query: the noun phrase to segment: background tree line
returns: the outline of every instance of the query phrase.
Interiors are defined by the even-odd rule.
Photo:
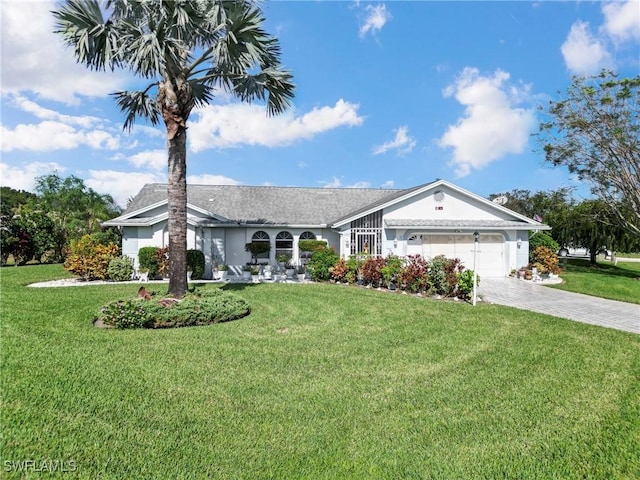
[[[3,266],[11,255],[18,266],[31,261],[46,263],[53,262],[62,262],[70,243],[88,234],[92,236],[101,243],[107,244],[113,242],[120,246],[120,234],[115,228],[102,229],[101,223],[120,214],[121,210],[110,195],[100,194],[85,185],[83,180],[74,176],[63,178],[57,172],[37,178],[35,193],[0,186],[0,255]]]
[[[506,207],[530,218],[539,216],[544,223],[552,227],[551,233],[539,232],[535,235],[548,235],[561,247],[568,246],[589,248],[591,255],[591,263],[595,264],[597,251],[604,246],[613,251],[634,252],[640,251],[640,238],[624,227],[620,222],[608,203],[600,199],[590,199],[579,201],[574,200],[571,188],[560,188],[552,191],[541,191],[533,193],[528,190],[517,189],[507,192],[489,195],[490,201],[502,195],[508,197]]]

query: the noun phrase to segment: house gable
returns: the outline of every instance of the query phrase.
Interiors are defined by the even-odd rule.
[[[443,180],[413,188],[371,205],[334,223],[333,227],[338,228],[346,225],[358,219],[381,210],[387,227],[412,226],[454,227],[462,225],[469,227],[479,226],[494,227],[502,226],[512,228],[516,227],[546,229],[544,225]]]

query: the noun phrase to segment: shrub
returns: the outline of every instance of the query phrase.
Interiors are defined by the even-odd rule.
[[[327,247],[327,242],[323,240],[315,240],[309,239],[307,240],[300,240],[298,243],[299,250],[305,252],[313,252],[321,250]]]
[[[70,245],[69,252],[65,260],[63,267],[68,271],[88,280],[103,279],[107,278],[107,272],[110,261],[118,255],[119,251],[119,247],[115,244],[103,245],[99,243],[89,235],[84,235],[80,240],[72,241]]]
[[[126,256],[119,256],[111,259],[107,270],[107,277],[114,281],[126,281],[131,279],[134,270],[133,261],[130,257]]]
[[[346,262],[347,272],[345,278],[349,284],[354,284],[358,280],[361,268],[364,262],[364,257],[359,255],[351,255]]]
[[[156,262],[158,266],[158,272],[162,277],[166,277],[168,274],[169,250],[168,246],[158,249],[155,253]]]
[[[331,248],[326,246],[321,249],[314,252],[311,257],[307,265],[307,267],[312,279],[316,281],[325,281],[329,279],[331,274],[329,269],[335,266],[339,259],[339,255]]]
[[[252,263],[257,264],[259,256],[265,253],[269,253],[271,249],[270,243],[265,241],[253,241],[255,242],[245,243],[245,251],[250,253],[252,258]]]
[[[114,301],[101,308],[98,318],[106,324],[120,329],[131,328],[162,328],[204,325],[238,319],[248,315],[251,310],[249,304],[243,299],[233,294],[218,289],[190,292],[179,300],[172,298],[158,298],[154,295],[146,299],[142,298]]]
[[[348,271],[347,267],[346,262],[343,258],[340,258],[334,267],[330,269],[331,274],[331,278],[337,282],[341,282],[345,281]]]
[[[536,267],[539,273],[551,273],[556,274],[560,273],[559,260],[556,251],[544,246],[539,246],[532,252],[530,267]]]
[[[400,282],[402,288],[415,293],[425,290],[427,283],[427,278],[428,262],[420,255],[409,255],[407,259],[405,266],[400,274]]]
[[[102,307],[99,316],[103,323],[120,329],[137,328],[147,327],[151,323],[145,307],[146,300],[142,299],[130,299],[128,300],[120,300],[112,302]]]
[[[389,255],[386,260],[385,264],[381,269],[384,280],[388,287],[390,283],[396,283],[398,280],[404,266],[404,259],[394,255]]]
[[[458,297],[465,299],[469,299],[473,290],[473,270],[465,270],[456,274],[457,280],[457,288],[456,292]],[[480,283],[480,276],[476,274],[476,288]]]
[[[383,257],[371,256],[366,259],[362,266],[361,271],[362,277],[364,284],[369,285],[376,287],[380,285],[383,277],[382,274],[382,268],[385,266],[386,262]]]
[[[450,296],[455,293],[457,282],[457,274],[462,272],[464,268],[459,258],[449,259],[442,255],[438,255],[432,259],[428,270],[427,281],[428,289],[431,293],[446,296]]]
[[[186,255],[187,269],[192,271],[191,279],[194,280],[202,279],[205,269],[205,257],[203,252],[199,250],[195,249],[188,249]]]
[[[554,252],[558,252],[559,248],[559,245],[550,235],[543,231],[541,231],[529,236],[529,251],[531,256],[536,248],[540,246],[544,246],[550,249]]]
[[[159,267],[158,260],[156,254],[159,249],[158,247],[149,246],[140,248],[138,253],[139,269],[145,271],[145,270],[149,272],[149,277],[152,278],[156,276],[159,271]]]

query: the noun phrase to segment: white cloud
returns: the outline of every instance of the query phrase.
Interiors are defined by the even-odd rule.
[[[0,185],[7,186],[19,190],[34,191],[36,183],[35,181],[36,177],[41,176],[48,175],[56,171],[62,172],[66,169],[56,162],[34,162],[22,165],[18,167],[14,167],[2,162],[0,165]]]
[[[507,84],[509,74],[500,70],[496,71],[493,76],[481,76],[476,68],[465,68],[456,82],[444,91],[444,96],[454,96],[465,108],[465,112],[455,125],[450,125],[438,142],[439,146],[453,148],[452,164],[456,166],[456,174],[461,177],[469,174],[472,168],[478,169],[508,154],[521,153],[527,146],[530,134],[536,124],[536,117],[533,109],[516,108],[515,104],[529,95],[529,86],[515,87]]]
[[[202,174],[200,175],[191,175],[187,177],[187,184],[213,185],[240,185],[241,182],[231,178],[223,175]]]
[[[416,145],[416,141],[415,138],[408,135],[408,126],[402,126],[397,129],[395,129],[396,135],[394,139],[381,145],[374,147],[373,152],[374,155],[383,154],[390,150],[395,150],[397,155],[402,155],[411,152]]]
[[[614,1],[616,2],[603,3],[602,12],[605,18],[602,30],[616,42],[622,42],[635,39],[640,39],[640,2],[637,0],[628,0],[625,2]]]
[[[129,198],[135,196],[144,185],[148,183],[166,183],[166,176],[156,173],[134,172],[124,172],[109,170],[89,170],[90,177],[85,180],[85,185],[102,194],[109,194],[113,197],[117,204],[124,208]]]
[[[395,184],[396,183],[392,180],[386,180],[381,186],[381,188],[386,189],[390,189],[394,188]]]
[[[243,145],[258,145],[272,147],[289,145],[300,139],[309,139],[320,133],[343,126],[359,126],[365,120],[357,113],[359,106],[339,99],[333,107],[327,106],[315,109],[297,118],[292,111],[276,117],[267,117],[264,107],[239,103],[224,105],[208,105],[194,113],[196,119],[189,127],[190,148],[196,152],[211,148],[228,148]]]
[[[52,0],[2,0],[0,4],[0,30],[2,34],[0,39],[2,80],[2,94],[30,91],[36,93],[41,97],[70,103],[78,103],[78,95],[99,97],[122,88],[123,80],[120,74],[92,72],[76,62],[72,51],[63,47],[61,36],[54,34],[54,19],[51,13],[57,4]]]
[[[149,168],[158,171],[165,169],[166,170],[168,163],[168,155],[167,150],[161,150],[143,151],[128,157],[128,161],[133,165],[140,169]]]
[[[567,67],[572,73],[581,74],[588,74],[597,72],[611,63],[611,57],[602,41],[596,38],[591,34],[588,22],[577,21],[572,26],[567,38],[561,47],[561,51]]]
[[[343,185],[342,181],[342,177],[339,178],[334,176],[331,181],[323,181],[319,182],[323,188],[371,188],[371,182],[359,181],[354,183],[350,185]]]
[[[22,95],[16,94],[11,96],[12,104],[23,111],[31,114],[37,118],[43,120],[52,120],[71,125],[75,125],[84,128],[89,128],[103,123],[103,120],[97,117],[87,116],[74,116],[62,114],[56,111],[49,109],[43,107],[37,103],[29,99]]]
[[[374,35],[382,29],[386,23],[392,19],[392,16],[387,9],[385,4],[380,4],[378,5],[367,5],[366,10],[367,14],[362,25],[360,26],[359,33],[360,37],[365,37],[368,33]]]
[[[19,124],[13,130],[0,126],[1,146],[2,151],[22,150],[35,151],[67,150],[76,148],[80,145],[87,145],[95,149],[116,149],[119,145],[119,139],[102,130],[80,131],[69,125],[54,121],[45,121],[38,124]]]

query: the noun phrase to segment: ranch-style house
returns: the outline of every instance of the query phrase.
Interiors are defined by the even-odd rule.
[[[245,244],[253,241],[270,242],[271,250],[259,261],[274,264],[278,255],[287,254],[295,264],[304,263],[309,254],[299,251],[298,242],[303,239],[324,240],[343,257],[363,252],[384,256],[391,254],[402,256],[419,254],[429,259],[437,255],[461,259],[467,268],[473,268],[474,233],[478,232],[477,272],[483,277],[502,277],[528,263],[529,231],[549,230],[548,226],[529,218],[444,180],[436,181],[407,189],[333,188],[309,188],[264,186],[188,185],[188,229],[187,248],[202,250],[206,260],[205,278],[212,278],[217,264],[226,263],[235,274],[250,260],[250,254],[245,251]],[[168,245],[167,218],[167,184],[147,184],[135,197],[122,215],[103,224],[120,227],[122,232],[122,252],[136,261],[140,247]]]

